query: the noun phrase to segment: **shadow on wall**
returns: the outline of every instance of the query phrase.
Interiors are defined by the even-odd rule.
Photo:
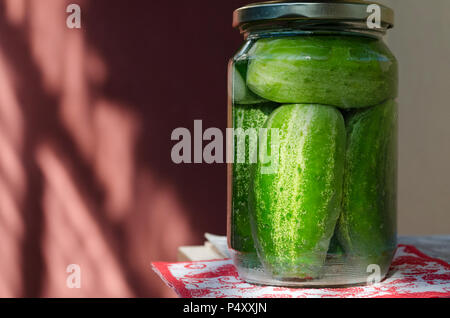
[[[204,126],[226,128],[226,72],[227,60],[237,48],[241,40],[237,32],[231,28],[231,11],[249,1],[198,1],[173,4],[166,1],[137,0],[130,2],[115,0],[77,1],[82,7],[82,30],[69,30],[65,25],[67,1],[51,0],[2,0],[0,7],[0,251],[3,256],[0,262],[0,296],[59,297],[146,297],[173,296],[150,270],[150,262],[154,260],[174,261],[178,245],[202,243],[204,231],[225,233],[226,208],[226,166],[178,166],[172,163],[170,153],[173,144],[170,140],[172,130],[178,127],[192,128],[194,119],[203,119]],[[70,264],[81,265],[82,288],[75,290],[66,287],[66,267]]]

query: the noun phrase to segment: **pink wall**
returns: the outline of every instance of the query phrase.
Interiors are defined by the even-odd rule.
[[[227,60],[239,46],[242,37],[231,26],[232,10],[249,1],[211,0],[184,1],[112,0],[78,1],[52,0],[0,0],[0,296],[88,297],[173,296],[150,270],[150,262],[156,260],[175,261],[177,246],[203,243],[202,235],[206,232],[226,233],[226,167],[222,165],[175,166],[170,159],[172,129],[193,126],[194,119],[203,119],[205,126],[226,128],[226,74]],[[66,5],[76,2],[82,7],[82,30],[71,30],[65,27]],[[82,288],[77,290],[66,288],[66,266],[79,263],[82,271]]]

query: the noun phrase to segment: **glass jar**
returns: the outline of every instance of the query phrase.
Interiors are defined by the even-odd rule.
[[[229,68],[229,128],[233,128],[233,163],[229,167],[229,246],[233,253],[234,262],[242,279],[251,283],[290,287],[346,286],[381,281],[387,274],[397,247],[397,138],[398,120],[397,103],[398,72],[396,59],[381,38],[393,24],[393,11],[378,4],[381,19],[377,28],[370,24],[370,4],[359,1],[321,2],[310,1],[301,3],[279,2],[254,4],[238,9],[234,14],[234,24],[245,35],[245,43],[231,61]]]

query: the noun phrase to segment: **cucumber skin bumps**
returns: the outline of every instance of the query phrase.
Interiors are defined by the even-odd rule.
[[[262,263],[270,270],[275,277],[315,278],[320,275],[341,209],[341,199],[344,168],[345,132],[344,120],[338,109],[321,105],[284,105],[274,111],[264,127],[270,129],[279,129],[279,154],[277,171],[270,174],[261,173],[266,165],[260,162],[253,168],[250,198],[250,210],[256,246]],[[270,137],[265,145],[261,141],[260,148],[272,148]]]

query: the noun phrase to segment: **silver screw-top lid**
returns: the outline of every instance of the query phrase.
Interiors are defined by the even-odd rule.
[[[369,28],[367,22],[373,13],[373,5],[379,6],[381,16],[380,31],[386,30],[394,26],[394,13],[392,9],[377,3],[368,1],[352,0],[327,0],[323,1],[315,0],[297,2],[287,1],[275,1],[256,3],[245,6],[238,9],[234,12],[233,21],[233,27],[239,27],[251,23],[261,23],[273,20],[282,21],[317,22],[351,23],[360,25],[363,28]]]

